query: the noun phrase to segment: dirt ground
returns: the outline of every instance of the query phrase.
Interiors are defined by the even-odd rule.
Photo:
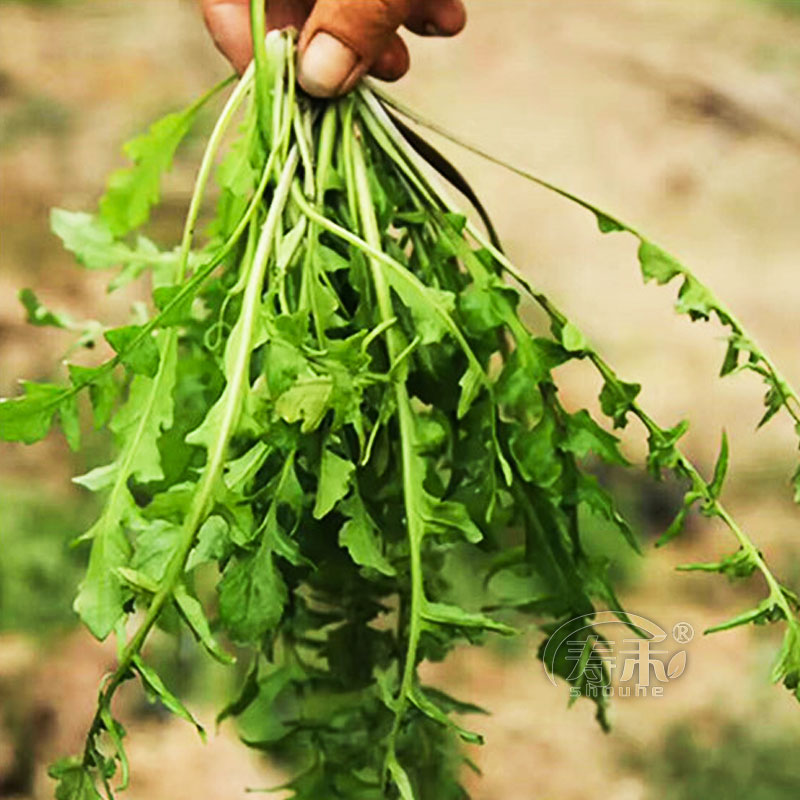
[[[682,257],[730,306],[796,384],[800,382],[800,223],[800,20],[749,0],[468,0],[470,23],[463,35],[448,43],[409,38],[414,66],[411,75],[393,89],[400,99],[459,134],[610,209]],[[80,316],[122,321],[135,295],[105,295],[105,276],[78,271],[46,229],[49,207],[91,208],[107,172],[120,163],[119,144],[157,114],[184,104],[225,73],[190,0],[81,0],[60,5],[0,2],[0,394],[10,393],[17,377],[44,378],[66,343],[62,336],[25,327],[15,298],[18,287],[30,284],[48,303]],[[771,558],[798,577],[798,512],[785,489],[796,455],[790,426],[778,418],[755,437],[762,389],[752,377],[716,378],[724,349],[719,328],[690,323],[672,313],[673,288],[641,287],[633,242],[618,234],[603,238],[587,213],[449,144],[441,142],[484,199],[514,260],[573,317],[624,377],[644,383],[643,404],[664,425],[690,416],[689,453],[709,470],[724,426],[732,440],[732,477],[725,499]],[[489,740],[473,757],[485,773],[469,785],[476,800],[584,800],[602,794],[628,800],[646,800],[649,790],[641,777],[620,768],[621,753],[653,750],[671,722],[734,715],[800,735],[800,715],[784,691],[767,685],[774,636],[741,630],[689,643],[687,670],[663,698],[619,700],[615,706],[615,732],[604,737],[581,702],[567,714],[565,689],[548,684],[531,646],[513,658],[466,650],[429,673],[432,681],[493,710],[476,724]],[[49,756],[78,747],[99,677],[113,656],[78,633],[47,649],[21,633],[0,638],[0,701],[16,693],[36,712],[37,776],[31,799],[51,796],[43,765]],[[130,728],[134,782],[130,800],[244,797],[244,788],[276,782],[276,771],[238,745],[229,729],[203,748],[189,727],[148,717]],[[720,578],[676,575],[674,565],[734,549],[717,528],[698,522],[696,534],[670,551],[651,554],[623,599],[628,608],[666,627],[685,620],[697,631],[745,607],[753,593],[725,586]],[[36,481],[43,491],[66,494],[75,465],[58,440],[31,449],[0,444],[0,502],[13,502],[13,485]],[[599,386],[585,370],[563,374],[562,390],[568,406],[592,406]],[[184,202],[198,147],[192,143],[167,183],[167,207],[178,212]],[[625,434],[632,458],[644,452],[639,430]],[[0,733],[0,776],[14,755]],[[201,717],[213,719],[213,708],[199,709]]]

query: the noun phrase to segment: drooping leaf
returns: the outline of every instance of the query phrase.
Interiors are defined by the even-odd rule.
[[[239,558],[227,568],[218,587],[221,619],[234,641],[244,644],[256,642],[276,625],[280,619],[288,596],[286,585],[275,564],[273,553],[269,548],[261,547],[256,553]]]
[[[340,457],[327,446],[323,452],[320,469],[320,474],[313,514],[316,519],[320,519],[330,512],[349,490],[352,476],[355,470],[355,465],[347,459]]]
[[[340,530],[339,535],[339,544],[347,548],[353,561],[360,566],[374,569],[383,574],[389,576],[396,574],[396,570],[386,558],[382,551],[380,541],[380,532],[368,513],[358,493],[354,493],[350,498],[339,506],[340,511],[349,517]]]
[[[193,725],[201,737],[205,742],[205,732],[202,726],[180,700],[166,686],[156,671],[148,665],[138,655],[133,658],[132,667],[139,675],[146,690],[151,697],[158,700],[172,713]]]
[[[199,600],[190,594],[183,584],[178,584],[173,593],[176,604],[182,616],[198,640],[212,657],[221,663],[228,665],[235,662],[235,658],[231,656],[222,649],[212,634],[210,626]]]

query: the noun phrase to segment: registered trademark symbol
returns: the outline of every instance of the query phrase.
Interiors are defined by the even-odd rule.
[[[683,622],[679,622],[674,625],[672,632],[673,637],[678,643],[683,644],[688,643],[694,636],[694,632],[693,628],[689,623]]]

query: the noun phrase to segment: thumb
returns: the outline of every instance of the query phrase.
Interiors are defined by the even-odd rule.
[[[411,0],[317,0],[302,32],[299,43],[300,56],[298,74],[299,82],[308,93],[318,96],[332,96],[348,92],[375,62],[388,45],[402,44],[394,32],[406,19],[410,11]]]

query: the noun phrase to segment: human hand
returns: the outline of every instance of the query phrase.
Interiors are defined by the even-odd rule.
[[[268,0],[267,25],[269,29],[293,27],[300,31],[298,77],[301,86],[312,95],[326,97],[339,95],[351,90],[366,72],[384,80],[395,80],[403,76],[409,68],[409,53],[397,30],[402,25],[420,35],[453,36],[462,29],[466,21],[466,14],[462,0]],[[243,72],[252,58],[249,0],[200,0],[206,24],[217,46],[239,73]]]

